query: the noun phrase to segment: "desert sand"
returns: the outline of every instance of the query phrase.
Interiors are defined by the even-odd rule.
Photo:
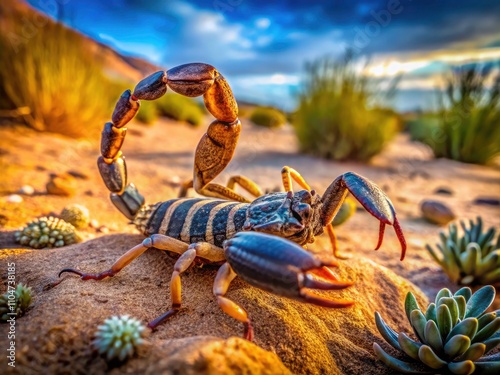
[[[400,247],[392,228],[388,227],[382,249],[373,251],[377,241],[378,221],[362,209],[336,231],[342,252],[351,256],[350,260],[340,262],[339,275],[356,283],[344,291],[327,292],[331,298],[353,298],[358,302],[353,308],[332,310],[303,304],[261,292],[238,279],[233,283],[228,295],[247,309],[255,323],[255,345],[236,338],[243,332],[240,324],[220,311],[210,291],[216,268],[190,269],[183,278],[183,310],[148,337],[150,345],[125,364],[108,364],[91,349],[90,344],[97,325],[111,315],[129,314],[146,323],[170,308],[168,284],[175,259],[158,250],[150,250],[116,276],[101,282],[83,281],[72,275],[65,276],[59,285],[53,286],[59,270],[68,266],[95,273],[105,270],[125,251],[144,239],[112,205],[96,168],[99,141],[81,141],[16,127],[0,129],[0,162],[2,173],[0,187],[0,272],[5,283],[7,262],[16,262],[16,281],[28,284],[34,291],[33,303],[25,316],[18,320],[16,336],[17,366],[7,373],[29,374],[34,373],[214,373],[264,373],[353,374],[362,372],[371,374],[390,373],[375,357],[370,344],[383,341],[375,328],[373,313],[378,310],[395,329],[409,331],[402,305],[406,292],[414,291],[423,305],[443,287],[457,290],[424,249],[426,243],[435,244],[442,229],[421,219],[419,205],[423,199],[436,199],[450,206],[459,219],[472,219],[481,214],[486,226],[500,227],[500,207],[473,203],[477,197],[500,198],[500,165],[485,167],[432,158],[430,150],[401,134],[368,164],[334,162],[298,154],[298,146],[291,127],[272,130],[260,128],[244,121],[242,134],[232,163],[216,181],[223,184],[231,174],[242,174],[252,178],[265,189],[280,188],[280,168],[286,164],[300,171],[311,186],[321,194],[338,175],[351,170],[371,179],[386,192],[394,204],[408,243],[407,257],[402,263],[399,259]],[[191,177],[195,146],[207,127],[194,128],[169,120],[161,120],[153,127],[131,124],[123,150],[127,161],[129,181],[134,182],[149,203],[177,197],[179,183]],[[54,250],[36,250],[21,248],[14,242],[14,231],[36,217],[59,212],[70,203],[84,204],[102,227],[81,231],[86,242]],[[79,172],[77,194],[71,198],[47,194],[45,187],[50,173]],[[34,186],[36,194],[24,197],[22,203],[9,203],[6,198],[24,185]],[[328,237],[324,234],[310,247],[312,251],[329,251]],[[0,348],[7,346],[6,325],[0,325]],[[451,189],[451,195],[436,194],[438,188]],[[6,368],[6,358],[1,356],[0,368]]]

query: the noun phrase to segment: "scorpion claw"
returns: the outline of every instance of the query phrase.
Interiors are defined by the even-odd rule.
[[[336,265],[336,262],[322,260],[291,241],[275,236],[257,232],[239,232],[232,238],[224,243],[225,255],[228,262],[235,273],[250,284],[278,295],[300,300],[327,307],[344,307],[352,305],[354,301],[327,299],[310,293],[307,289],[312,288],[322,290],[328,290],[343,289],[351,286],[353,282],[340,280],[327,266]]]
[[[321,296],[313,292],[306,290],[302,290],[300,294],[303,301],[324,307],[339,308],[347,307],[352,306],[355,302],[351,300],[332,299],[328,299]]]
[[[383,240],[385,229],[385,223],[381,221],[380,224],[379,231],[379,235],[378,242],[376,246],[375,250],[377,250],[381,247]]]
[[[336,179],[328,188],[322,197],[323,203],[322,221],[324,226],[328,225],[334,218],[348,190],[362,205],[369,213],[380,221],[379,237],[376,249],[380,248],[383,238],[385,225],[393,225],[401,246],[401,260],[404,259],[406,251],[406,242],[394,209],[391,201],[379,187],[367,179],[353,172],[347,172]]]
[[[349,281],[333,280],[321,280],[323,279],[313,277],[312,275],[307,273],[302,280],[302,287],[322,290],[326,290],[343,289],[352,285],[354,283]]]

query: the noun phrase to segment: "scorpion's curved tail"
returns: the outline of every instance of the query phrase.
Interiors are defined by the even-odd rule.
[[[204,189],[204,195],[220,197],[220,191],[232,199],[240,201],[246,201],[230,189],[209,183],[227,164],[231,160],[227,156],[233,154],[241,125],[237,117],[237,104],[225,79],[213,66],[201,63],[192,63],[178,66],[165,71],[158,71],[145,78],[137,84],[133,91],[127,90],[123,93],[116,104],[111,121],[106,123],[102,132],[101,143],[101,154],[97,163],[102,178],[111,195],[111,200],[118,210],[134,223],[141,231],[156,205],[146,206],[144,198],[133,184],[127,184],[127,170],[125,160],[121,150],[126,133],[126,125],[135,115],[139,109],[141,100],[154,100],[159,98],[167,92],[167,87],[179,94],[190,97],[203,95],[205,104],[208,110],[216,119],[210,126],[208,132],[202,140],[199,164],[198,170],[195,164],[195,181],[189,181],[186,186],[197,186],[197,190]],[[227,140],[220,140],[220,135],[232,134]],[[213,160],[214,154],[220,159],[218,163]],[[204,161],[210,153],[209,162]]]

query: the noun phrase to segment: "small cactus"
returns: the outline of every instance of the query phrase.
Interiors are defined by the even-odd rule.
[[[12,315],[7,315],[10,313],[15,313],[17,318],[23,315],[26,311],[31,303],[31,295],[32,291],[31,288],[19,283],[14,291],[6,293],[0,296],[0,321],[5,322],[9,320]]]
[[[333,226],[338,226],[344,223],[345,222],[355,213],[356,209],[356,203],[352,198],[348,197],[346,197],[339,210],[334,218],[332,222]]]
[[[46,248],[61,247],[82,241],[74,226],[60,219],[50,216],[48,217],[42,217],[31,222],[23,229],[15,233],[15,239],[22,245],[28,246],[37,249]]]
[[[78,204],[74,204],[68,206],[63,209],[59,217],[68,223],[73,225],[76,229],[86,228],[89,224],[90,220],[90,216],[89,211],[86,207]]]
[[[374,351],[379,359],[391,368],[401,372],[412,374],[471,374],[475,372],[482,374],[500,374],[500,354],[484,356],[500,344],[500,317],[496,317],[500,311],[485,313],[495,298],[495,288],[489,285],[483,287],[473,294],[470,288],[464,287],[458,291],[454,295],[446,288],[439,291],[434,302],[430,304],[425,313],[420,308],[413,294],[409,292],[406,297],[405,304],[406,315],[414,331],[416,340],[403,333],[397,333],[386,324],[378,312],[375,313],[376,326],[383,337],[393,348],[406,354],[406,360],[396,359],[385,352],[377,343],[373,344]]]
[[[441,244],[437,244],[440,254],[429,245],[425,247],[453,282],[463,285],[480,285],[495,284],[500,282],[500,235],[497,234],[494,228],[490,228],[484,233],[482,232],[483,226],[482,220],[479,216],[476,223],[471,220],[469,222],[469,227],[467,227],[464,221],[459,222],[465,235],[459,237],[456,224],[450,224],[448,236],[441,231],[440,235]]]
[[[114,316],[105,320],[103,325],[100,325],[95,335],[95,339],[92,343],[94,347],[98,350],[99,354],[105,354],[108,361],[115,359],[123,361],[128,357],[133,355],[136,349],[145,343],[144,336],[145,327],[141,322],[134,318],[125,315],[120,317]]]

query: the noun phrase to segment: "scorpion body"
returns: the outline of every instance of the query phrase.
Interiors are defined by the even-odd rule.
[[[152,206],[146,206],[133,221],[137,228],[147,236],[158,234],[166,235],[186,243],[206,242],[221,248],[225,240],[230,238],[236,233],[242,230],[249,204],[215,199],[191,198],[180,198],[158,203]]]
[[[120,257],[108,270],[96,274],[84,273],[72,268],[63,269],[59,275],[65,272],[76,273],[83,280],[99,280],[113,276],[151,247],[179,254],[170,283],[171,309],[147,325],[153,329],[181,309],[181,274],[197,260],[205,263],[221,265],[215,279],[213,291],[219,305],[223,311],[245,325],[244,338],[252,339],[253,331],[250,319],[243,308],[225,296],[231,282],[237,275],[253,285],[276,294],[327,307],[348,307],[355,301],[324,298],[309,289],[341,289],[350,286],[351,282],[339,280],[329,267],[339,265],[334,259],[321,259],[301,247],[313,241],[327,228],[335,255],[339,258],[332,221],[349,191],[380,223],[378,249],[381,245],[386,225],[392,225],[402,246],[401,261],[405,256],[406,243],[393,206],[388,197],[372,182],[352,172],[348,172],[336,178],[321,196],[311,189],[299,173],[290,167],[282,167],[281,176],[285,192],[263,194],[259,186],[245,176],[232,176],[226,186],[211,182],[225,168],[232,158],[241,129],[236,102],[224,77],[208,64],[194,63],[155,73],[141,81],[132,92],[126,90],[117,102],[111,121],[105,124],[101,140],[101,155],[98,160],[98,169],[109,191],[112,202],[147,238]],[[193,178],[182,185],[180,198],[148,205],[133,184],[127,184],[127,173],[125,159],[120,151],[126,134],[125,126],[134,116],[140,106],[139,99],[152,100],[164,95],[168,88],[186,96],[203,96],[207,110],[216,118],[200,141],[196,150]],[[257,198],[251,202],[234,190],[236,183]],[[207,198],[184,198],[190,188]],[[293,192],[292,181],[298,183],[304,190]]]

